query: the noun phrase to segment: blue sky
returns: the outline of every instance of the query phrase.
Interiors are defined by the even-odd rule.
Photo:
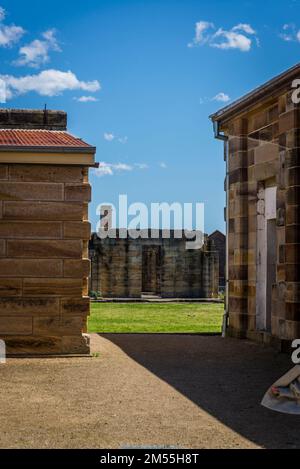
[[[91,175],[93,198],[90,208],[90,218],[94,227],[97,219],[96,206],[103,201],[117,204],[118,194],[128,194],[129,202],[205,202],[205,228],[208,233],[216,229],[224,230],[223,214],[224,200],[224,166],[221,142],[215,141],[208,115],[299,61],[300,55],[300,0],[231,1],[211,0],[207,1],[193,0],[100,0],[70,1],[0,0],[0,46],[1,62],[0,75],[5,82],[9,100],[2,107],[43,108],[46,102],[48,109],[63,109],[69,113],[69,130],[97,147],[97,161],[105,163],[101,173]]]

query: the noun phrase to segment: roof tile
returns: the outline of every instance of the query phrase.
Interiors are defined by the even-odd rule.
[[[52,147],[75,148],[92,148],[91,146],[79,138],[75,137],[64,131],[41,130],[15,129],[0,129],[0,150],[1,146],[10,147],[8,146],[17,147]]]

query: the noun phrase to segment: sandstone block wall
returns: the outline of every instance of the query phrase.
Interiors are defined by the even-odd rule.
[[[5,340],[8,353],[24,354],[89,353],[89,347],[86,337],[82,334],[86,332],[86,323],[89,312],[88,283],[90,264],[88,257],[88,244],[90,236],[90,225],[88,221],[88,206],[91,190],[88,180],[88,169],[84,166],[0,164],[0,338]]]
[[[101,240],[94,232],[89,247],[91,262],[90,291],[98,292],[104,297],[140,297],[143,292],[152,293],[168,298],[180,297],[185,298],[203,298],[217,296],[219,273],[218,254],[210,242],[206,243],[202,249],[192,250],[187,250],[185,246],[186,238],[176,239],[172,234],[170,239],[165,238],[149,239],[142,238],[134,239],[129,237],[123,240],[118,237],[114,239],[106,238]],[[147,292],[143,283],[143,276],[146,268],[144,254],[146,249],[159,254],[159,259],[152,258],[154,265],[149,269],[150,275],[157,277],[147,280]],[[149,292],[149,288],[154,289]]]
[[[228,124],[229,146],[229,301],[229,330],[232,335],[254,338],[257,331],[257,315],[256,300],[258,279],[257,274],[259,260],[257,234],[259,220],[258,213],[258,193],[260,188],[276,187],[276,281],[273,286],[270,336],[288,340],[300,337],[300,284],[299,245],[300,169],[299,157],[300,149],[300,107],[292,102],[290,89],[285,89],[279,96],[233,120]]]

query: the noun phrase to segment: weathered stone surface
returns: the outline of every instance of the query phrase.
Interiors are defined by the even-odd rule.
[[[0,277],[37,277],[35,276],[44,277],[57,277],[62,276],[63,270],[63,260],[46,259],[16,259],[0,258]]]
[[[0,297],[0,308],[1,314],[7,316],[11,315],[16,316],[50,315],[58,315],[60,311],[59,299],[55,298],[46,298],[48,297],[40,298],[30,298],[20,297],[14,298]]]
[[[7,335],[28,335],[32,334],[32,321],[31,317],[25,317],[20,321],[20,317],[13,317],[9,316],[7,317],[1,314],[0,317],[0,336]]]
[[[10,221],[0,220],[0,238],[13,239],[60,239],[62,236],[62,222],[50,222],[42,221],[40,222],[36,221],[32,222],[22,221]]]
[[[71,259],[69,260],[64,260],[64,264],[63,271],[64,277],[76,278],[80,278],[87,277],[90,275],[90,260],[88,259],[76,260]]]
[[[65,315],[69,314],[76,315],[89,315],[90,311],[90,301],[89,297],[83,298],[85,297],[80,297],[78,298],[63,298],[61,301],[61,313]]]
[[[0,258],[5,256],[6,252],[6,241],[2,239],[0,239]]]
[[[67,239],[68,238],[87,240],[89,240],[91,235],[91,226],[89,222],[85,221],[83,222],[66,222],[64,223],[63,232],[63,237]]]
[[[11,164],[9,171],[9,177],[10,181],[29,182],[42,182],[65,183],[82,183],[84,178],[84,172],[83,167],[79,166],[37,165],[33,165]]]
[[[3,219],[8,220],[49,220],[66,221],[70,220],[77,221],[83,220],[85,216],[85,206],[79,203],[61,202],[37,202],[7,201],[3,203]]]
[[[23,282],[23,294],[30,296],[41,296],[45,295],[58,296],[82,296],[83,284],[82,279],[60,278],[26,278]]]
[[[300,127],[299,111],[295,110],[290,110],[290,111],[283,113],[279,116],[279,133],[281,134],[291,130],[291,129],[295,129]]]
[[[0,109],[0,128],[9,128],[36,129],[59,130],[66,130],[67,120],[67,115],[64,111],[44,110],[13,109]]]
[[[0,164],[0,180],[7,180],[8,178],[8,166],[3,164]]]
[[[18,278],[1,278],[0,276],[0,297],[9,297],[20,296],[22,292],[22,279]]]
[[[276,143],[272,143],[266,142],[264,143],[263,143],[255,149],[254,154],[254,162],[255,164],[259,164],[278,159],[278,151],[279,153],[278,144]]]
[[[73,336],[80,335],[82,331],[84,322],[83,318],[79,316],[74,316],[62,317],[58,316],[54,317],[51,316],[47,317],[33,317],[33,333],[38,336]]]
[[[12,258],[16,257],[25,258],[55,258],[62,259],[67,258],[82,259],[82,241],[78,240],[59,240],[55,241],[47,240],[7,240],[7,257]],[[1,239],[0,241],[0,247],[1,245]]]
[[[0,191],[0,200],[22,200],[26,201],[35,200],[39,200],[54,201],[63,200],[63,184],[49,183],[9,182],[1,182]]]
[[[65,184],[65,200],[67,201],[88,202],[91,200],[91,186],[88,184]]]

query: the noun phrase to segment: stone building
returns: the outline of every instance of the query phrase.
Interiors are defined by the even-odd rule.
[[[219,263],[219,290],[224,291],[225,289],[225,275],[226,253],[226,238],[224,234],[218,230],[216,230],[208,236],[208,240],[212,242],[215,249],[218,253]]]
[[[226,184],[227,193],[228,273],[228,300],[227,304],[228,324],[227,334],[239,337],[246,337],[282,346],[287,341],[300,337],[300,270],[299,266],[300,220],[300,161],[299,157],[300,135],[300,108],[295,97],[300,96],[294,91],[297,84],[294,80],[300,79],[300,65],[298,64],[240,99],[211,116],[215,130],[215,136],[224,140],[227,171]]]
[[[88,339],[85,335],[87,317],[89,313],[88,280],[90,265],[88,257],[88,242],[90,238],[90,225],[88,221],[88,205],[91,195],[91,189],[88,180],[88,168],[94,165],[95,148],[66,132],[67,115],[62,111],[38,111],[1,109],[0,114],[0,339],[5,340],[7,352],[11,354],[52,354],[89,353]]]
[[[125,238],[121,238],[117,229],[116,237],[100,239],[95,232],[92,236],[89,248],[91,263],[90,291],[99,293],[102,297],[131,298],[137,298],[144,294],[150,294],[168,298],[208,298],[218,296],[218,254],[208,238],[201,249],[186,249],[186,239],[184,235],[176,238],[172,229],[170,238],[164,238],[161,231],[158,238],[144,237],[133,239],[129,235]]]

